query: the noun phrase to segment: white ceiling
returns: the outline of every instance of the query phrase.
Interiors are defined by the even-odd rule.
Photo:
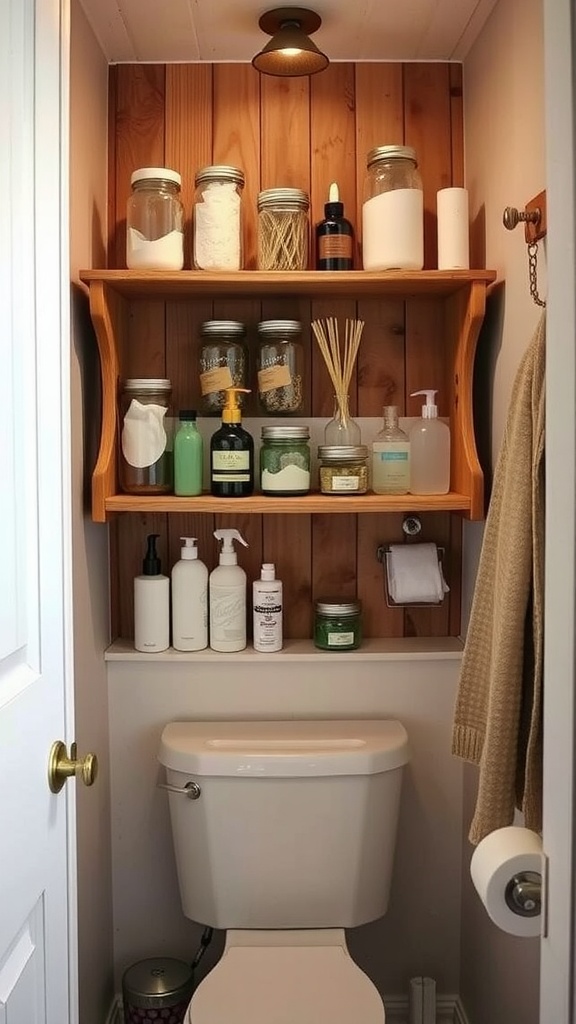
[[[258,28],[258,19],[263,12],[281,5],[277,0],[267,4],[259,0],[79,0],[109,62],[196,62],[249,61],[269,38]],[[334,61],[411,60],[462,60],[486,21],[497,0],[317,0],[310,4],[323,18],[323,24],[313,38],[317,45]]]

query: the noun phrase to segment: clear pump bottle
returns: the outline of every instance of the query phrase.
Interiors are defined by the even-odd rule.
[[[450,431],[448,426],[438,418],[438,411],[435,402],[436,390],[426,389],[412,393],[412,397],[419,395],[426,395],[426,403],[422,408],[422,417],[413,424],[409,435],[411,450],[410,492],[414,494],[446,494],[450,489]]]
[[[372,444],[372,489],[377,494],[405,494],[410,492],[410,442],[407,434],[398,425],[398,408],[394,406],[384,406],[383,411],[384,425]]]

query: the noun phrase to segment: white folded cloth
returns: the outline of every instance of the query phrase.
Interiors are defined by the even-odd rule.
[[[444,596],[449,590],[443,575],[436,544],[432,543],[390,545],[386,555],[386,566],[389,597],[397,604],[436,604],[442,602]]]
[[[164,423],[164,418],[167,411],[166,407],[154,403],[144,404],[133,398],[124,417],[121,441],[123,455],[126,461],[132,466],[138,468],[144,468],[152,465],[161,457],[167,446],[167,439]]]

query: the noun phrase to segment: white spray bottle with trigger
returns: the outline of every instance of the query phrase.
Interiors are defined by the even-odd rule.
[[[235,540],[249,547],[237,529],[222,529],[214,531],[214,536],[222,542],[219,564],[210,574],[209,581],[210,625],[210,647],[216,651],[226,653],[241,651],[247,647],[246,626],[246,600],[247,580],[245,571],[237,564],[237,554],[234,547]]]
[[[426,403],[422,408],[422,416],[412,426],[409,432],[411,465],[410,470],[410,492],[414,494],[444,494],[450,491],[450,429],[442,420],[438,419],[438,410],[434,400],[438,390],[426,389],[411,393],[412,397],[419,395],[426,395]]]
[[[206,565],[198,559],[197,539],[189,537],[181,537],[184,545],[181,549],[181,558],[173,566],[171,575],[172,591],[172,644],[175,649],[181,651],[196,651],[205,649],[208,645],[208,624],[207,617],[208,595],[208,571]]]

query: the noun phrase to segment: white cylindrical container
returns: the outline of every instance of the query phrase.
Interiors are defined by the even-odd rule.
[[[134,645],[136,650],[146,653],[156,653],[168,649],[170,641],[170,579],[161,573],[161,563],[156,553],[155,542],[158,535],[152,534],[148,536],[148,549],[143,562],[143,574],[134,578]]]
[[[247,647],[246,629],[246,600],[247,580],[245,571],[237,564],[237,555],[232,542],[236,540],[248,546],[237,530],[231,529],[215,530],[214,535],[223,542],[219,565],[210,573],[209,580],[210,634],[210,648],[216,651],[225,653],[238,652]]]
[[[458,186],[438,190],[437,198],[438,269],[469,269],[469,212],[468,191]]]
[[[282,582],[275,577],[275,567],[273,563],[263,563],[260,579],[253,582],[253,645],[255,650],[261,652],[272,652],[281,651],[283,644],[282,620],[283,602],[283,589]]]
[[[363,269],[369,271],[380,271],[393,269],[410,270],[422,270],[424,261],[423,218],[423,190],[414,149],[406,146],[393,145],[376,147],[368,153],[362,213],[362,245]]]
[[[208,646],[208,570],[204,563],[198,559],[198,552],[195,538],[183,537],[184,545],[181,550],[181,559],[175,563],[171,573],[172,589],[172,645],[177,651],[196,651],[204,649]]]

